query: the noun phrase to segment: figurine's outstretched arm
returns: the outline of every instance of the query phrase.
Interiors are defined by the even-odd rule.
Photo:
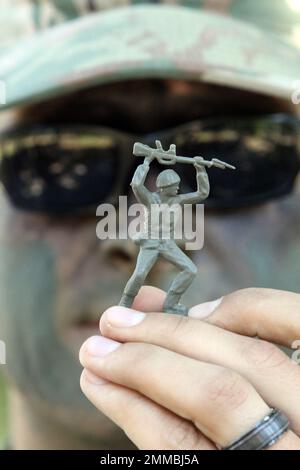
[[[144,163],[138,166],[134,174],[131,184],[132,189],[139,203],[147,205],[153,202],[153,193],[146,188],[144,184],[147,175],[149,171],[150,158],[145,158]]]
[[[199,203],[203,201],[208,197],[210,189],[209,181],[207,173],[205,167],[195,163],[196,172],[197,186],[197,191],[185,194],[179,195],[179,203],[184,204],[192,204]]]

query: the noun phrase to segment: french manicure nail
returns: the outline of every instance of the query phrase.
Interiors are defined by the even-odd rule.
[[[106,322],[115,327],[129,327],[137,325],[146,317],[145,313],[140,312],[124,307],[118,306],[110,308],[105,312],[104,319]]]
[[[216,300],[199,304],[193,307],[189,310],[189,316],[192,317],[200,319],[204,319],[208,317],[218,308],[222,301],[223,297],[220,298]]]
[[[86,349],[89,355],[97,357],[103,357],[115,350],[122,344],[120,343],[115,341],[101,336],[93,336],[86,341],[85,346]]]

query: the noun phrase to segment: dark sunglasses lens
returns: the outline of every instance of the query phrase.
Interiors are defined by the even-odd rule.
[[[111,193],[116,183],[116,167],[118,159],[118,145],[108,137],[96,135],[71,132],[61,133],[39,133],[15,137],[7,137],[2,144],[1,180],[11,200],[17,207],[33,211],[42,211],[59,213],[68,212],[100,203]]]
[[[176,137],[178,153],[185,155],[200,155],[207,159],[218,158],[236,166],[236,171],[213,169],[209,170],[211,189],[207,204],[213,207],[228,207],[232,208],[262,202],[280,195],[288,193],[292,189],[299,167],[299,153],[297,149],[297,134],[294,121],[279,117],[275,119],[250,121],[226,123],[216,123],[206,127],[195,128]],[[182,165],[180,169],[183,182],[191,188],[190,182],[195,183],[194,169],[189,165]]]

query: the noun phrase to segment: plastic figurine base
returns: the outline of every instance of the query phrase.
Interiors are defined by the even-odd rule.
[[[171,145],[169,151],[164,151],[160,142],[156,140],[156,149],[139,143],[134,144],[133,155],[145,157],[143,164],[137,167],[131,183],[132,188],[137,200],[144,206],[147,219],[149,222],[146,230],[137,242],[140,246],[140,249],[135,269],[125,288],[119,306],[131,307],[135,297],[158,258],[164,258],[178,268],[179,272],[173,281],[168,291],[163,307],[164,312],[176,314],[187,315],[188,309],[180,303],[180,298],[190,285],[197,273],[197,268],[191,260],[177,245],[174,239],[166,239],[161,236],[155,239],[151,238],[151,234],[156,233],[162,234],[164,230],[161,219],[155,217],[154,221],[149,217],[151,209],[154,205],[159,211],[161,205],[175,206],[173,205],[195,204],[203,201],[209,196],[209,181],[205,167],[215,166],[223,169],[227,168],[234,169],[231,165],[216,159],[207,161],[200,157],[189,158],[177,156],[175,145]],[[196,170],[197,191],[184,194],[178,194],[180,181],[179,175],[172,169],[162,171],[158,176],[156,182],[158,192],[151,192],[144,185],[146,177],[149,171],[150,164],[153,159],[157,159],[162,165],[171,165],[177,163],[192,163]],[[177,221],[174,219],[170,222],[169,233],[173,232]]]

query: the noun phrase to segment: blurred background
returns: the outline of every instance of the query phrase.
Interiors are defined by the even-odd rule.
[[[2,375],[0,372],[0,448],[3,448],[5,444],[5,440],[7,424],[6,407],[7,402],[6,399],[6,394],[5,383]]]

